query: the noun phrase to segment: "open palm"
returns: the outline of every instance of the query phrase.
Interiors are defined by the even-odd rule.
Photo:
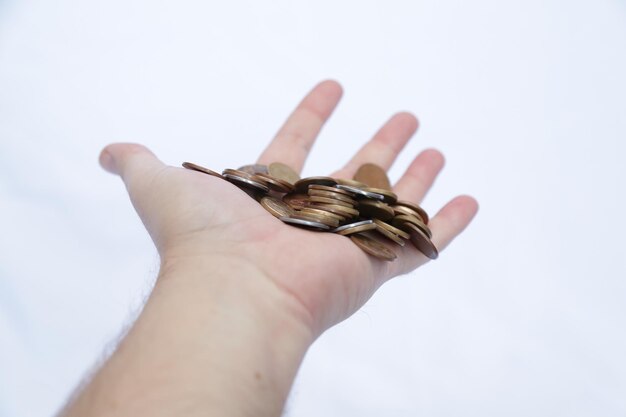
[[[360,307],[382,283],[394,276],[408,272],[429,260],[410,244],[392,249],[399,255],[395,262],[381,261],[366,254],[344,236],[308,231],[284,224],[267,212],[254,200],[229,182],[197,172],[164,165],[144,146],[132,144],[112,144],[101,153],[101,163],[108,170],[122,176],[134,205],[157,247],[162,259],[229,258],[252,265],[280,289],[296,299],[310,315],[316,334],[346,318]],[[301,102],[260,157],[258,163],[282,162],[300,172],[310,149],[321,128],[337,104],[342,94],[342,88],[334,81],[324,81],[317,85]],[[417,128],[417,120],[410,113],[398,113],[392,117],[344,167],[329,175],[339,178],[351,178],[360,165],[371,161],[387,170]],[[419,203],[433,183],[443,164],[443,157],[437,150],[425,150],[416,157],[394,188],[400,199]],[[435,246],[441,251],[468,225],[477,210],[477,203],[470,196],[459,196],[447,203],[429,223]]]

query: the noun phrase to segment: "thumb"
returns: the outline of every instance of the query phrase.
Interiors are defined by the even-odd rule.
[[[131,143],[115,143],[107,146],[102,150],[99,157],[99,161],[102,167],[109,172],[120,176],[129,190],[137,186],[146,178],[152,177],[156,172],[166,167],[151,151],[142,145]]]

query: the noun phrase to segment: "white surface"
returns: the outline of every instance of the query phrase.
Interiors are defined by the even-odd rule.
[[[330,76],[344,85],[345,97],[312,153],[304,174],[329,172],[343,162],[396,110],[410,110],[421,119],[421,130],[390,173],[396,179],[419,149],[434,146],[445,152],[448,165],[424,205],[432,213],[455,194],[476,195],[482,206],[474,224],[439,259],[413,274],[388,283],[359,313],[325,334],[308,353],[286,409],[292,416],[532,416],[623,416],[626,412],[626,282],[624,194],[626,144],[626,4],[622,1],[455,1],[435,2],[391,1],[227,2],[120,0],[101,2],[17,0],[0,2],[0,416],[47,416],[57,410],[84,373],[112,345],[149,290],[158,265],[155,251],[128,201],[120,181],[100,170],[95,160],[101,147],[112,141],[144,142],[169,164],[190,160],[218,169],[252,162],[300,98],[317,82]]]

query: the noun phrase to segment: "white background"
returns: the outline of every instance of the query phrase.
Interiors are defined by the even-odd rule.
[[[47,416],[53,414],[85,373],[109,350],[148,294],[158,267],[158,258],[119,181],[97,166],[98,150],[111,141],[143,142],[171,165],[188,159],[217,170],[252,163],[298,101],[317,81],[333,77],[345,87],[344,98],[313,151],[304,175],[327,173],[339,166],[394,112],[407,109],[420,117],[420,130],[389,174],[395,180],[420,149],[434,146],[446,154],[447,166],[423,206],[433,214],[452,196],[466,192],[477,197],[482,207],[474,223],[437,261],[387,284],[353,317],[324,334],[308,352],[287,406],[288,416],[622,416],[626,414],[626,215],[624,211],[626,139],[626,5],[625,1],[316,1],[230,2],[130,0],[84,1],[4,0],[0,4],[0,416]]]

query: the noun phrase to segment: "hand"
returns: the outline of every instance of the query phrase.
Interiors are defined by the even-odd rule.
[[[166,166],[143,146],[134,144],[111,144],[103,150],[99,161],[107,170],[121,176],[137,211],[153,240],[165,266],[178,263],[193,263],[205,259],[218,260],[229,259],[250,265],[275,286],[277,290],[286,294],[302,308],[305,323],[315,336],[359,309],[383,282],[395,276],[412,271],[429,260],[408,242],[403,248],[393,247],[399,258],[392,262],[385,262],[367,255],[347,238],[336,234],[312,232],[283,224],[237,187],[224,180],[182,168]],[[258,163],[282,162],[300,172],[317,135],[341,98],[342,88],[335,81],[324,81],[317,85],[301,102],[260,157]],[[417,128],[417,119],[409,113],[398,113],[391,118],[345,166],[329,176],[350,179],[361,164],[371,161],[387,170]],[[431,149],[420,152],[394,187],[400,199],[420,203],[445,162],[440,152]],[[468,196],[459,196],[447,203],[430,222],[435,245],[441,251],[468,225],[478,209],[476,201]],[[228,167],[208,167],[216,170]]]

